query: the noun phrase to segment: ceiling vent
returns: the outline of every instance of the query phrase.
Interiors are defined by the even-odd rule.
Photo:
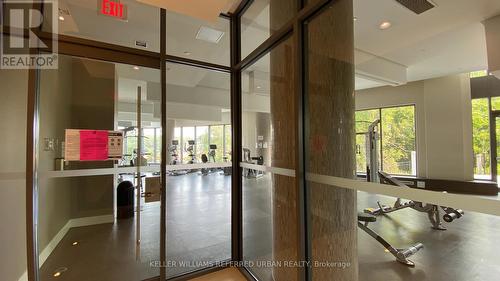
[[[435,7],[436,5],[430,1],[428,0],[396,0],[396,1],[415,13],[420,14],[429,10]]]
[[[204,26],[201,26],[197,33],[196,38],[197,39],[205,41],[212,43],[218,43],[223,36],[225,32],[208,27]]]

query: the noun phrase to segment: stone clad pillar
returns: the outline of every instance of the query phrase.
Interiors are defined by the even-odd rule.
[[[306,173],[354,179],[355,175],[355,116],[354,80],[353,5],[352,0],[339,0],[310,21],[306,27],[307,65],[307,101],[305,129],[306,133]],[[309,195],[309,224],[311,236],[311,257],[313,261],[345,263],[349,267],[314,267],[312,271],[313,281],[347,281],[358,280],[357,241],[357,224],[356,191],[316,183],[308,182],[307,187]]]

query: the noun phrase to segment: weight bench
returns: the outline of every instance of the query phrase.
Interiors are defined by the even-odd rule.
[[[358,212],[358,227],[367,233],[381,244],[395,257],[397,261],[401,263],[411,267],[415,266],[414,262],[408,259],[410,257],[416,253],[424,247],[422,243],[418,243],[413,246],[406,249],[399,249],[394,247],[382,237],[368,227],[369,222],[376,222],[377,218],[373,215],[365,213]]]
[[[440,209],[444,210],[443,220],[449,223],[464,216],[464,210],[435,205],[412,200],[404,202],[401,198],[397,198],[397,199],[393,206],[388,206],[382,205],[377,201],[378,208],[366,208],[363,212],[373,215],[379,215],[386,214],[407,208],[411,208],[417,211],[427,213],[429,221],[431,222],[433,229],[440,230],[447,230],[441,223],[441,214]],[[378,171],[380,182],[384,184],[388,184],[404,188],[411,188],[395,178],[384,172]]]

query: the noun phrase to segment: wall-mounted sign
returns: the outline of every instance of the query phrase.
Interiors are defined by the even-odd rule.
[[[127,18],[127,14],[128,10],[126,5],[120,2],[120,0],[99,0],[98,2],[97,0],[98,6],[98,10],[99,14],[106,16],[117,18],[122,20],[126,20]]]
[[[118,131],[94,130],[65,129],[65,147],[64,152],[66,161],[94,161],[117,160],[122,158],[123,144],[123,133]]]

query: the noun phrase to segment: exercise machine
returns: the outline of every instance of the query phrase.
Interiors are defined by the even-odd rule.
[[[185,147],[185,151],[189,153],[188,155],[190,158],[190,160],[186,163],[188,164],[192,164],[196,163],[196,156],[194,152],[195,146],[196,144],[194,140],[189,140],[188,139],[187,144]]]
[[[409,208],[413,209],[417,211],[427,213],[428,217],[433,229],[440,230],[446,230],[441,221],[441,209],[445,212],[442,217],[445,222],[450,223],[457,219],[461,218],[464,214],[464,210],[435,205],[412,200],[404,200],[400,198],[397,198],[393,206],[380,205],[381,203],[377,201],[378,208],[368,208],[364,211],[372,215],[383,215],[404,209]],[[388,184],[404,188],[411,188],[395,178],[394,178],[386,173],[379,171],[378,173],[381,183]]]
[[[214,163],[216,162],[215,157],[216,155],[217,145],[213,144],[210,144],[209,147],[208,157],[207,154],[202,154],[201,157],[202,163],[210,163],[211,160],[213,164]],[[214,168],[202,168],[201,170],[201,174],[204,175],[206,175],[217,172],[220,169]]]
[[[380,139],[380,135],[379,130],[380,119],[377,119],[371,123],[368,127],[368,131],[360,134],[365,134],[365,141],[366,163],[366,178],[368,182],[374,182],[379,183],[378,172],[379,157],[378,144]]]
[[[243,148],[243,162],[246,163],[251,164],[264,165],[264,160],[263,156],[253,157],[251,155],[251,150],[247,148]],[[265,172],[254,169],[244,169],[243,171],[243,175],[248,178],[258,178],[264,175],[264,173]]]
[[[172,140],[172,142],[168,149],[169,153],[170,153],[171,159],[169,164],[171,165],[175,165],[179,164],[178,155],[178,149],[179,141],[177,140]]]
[[[232,167],[223,167],[222,170],[223,170],[222,174],[226,176],[232,175]],[[223,157],[223,162],[227,163],[228,161],[229,163],[229,157],[227,155],[231,156],[231,152],[227,152]]]
[[[372,215],[377,215],[388,214],[402,209],[411,208],[417,211],[427,213],[428,217],[433,229],[440,230],[447,230],[441,223],[441,210],[444,210],[443,221],[450,223],[456,219],[461,218],[464,214],[463,210],[431,204],[410,200],[405,201],[401,198],[397,198],[393,206],[382,205],[377,201],[378,208],[367,208],[363,211]],[[367,181],[393,185],[403,188],[411,188],[395,178],[384,172],[379,170],[378,143],[380,138],[379,129],[380,120],[378,119],[369,125],[366,135],[366,145]]]
[[[168,149],[169,153],[170,153],[171,159],[169,163],[169,165],[176,165],[180,164],[178,151],[179,141],[177,140],[172,140],[171,144]],[[189,171],[183,170],[177,170],[173,171],[168,171],[168,175],[171,176],[175,176],[184,175]]]
[[[408,259],[422,249],[425,247],[422,243],[417,243],[411,247],[405,248],[395,248],[386,240],[374,231],[367,226],[371,222],[376,222],[377,218],[372,215],[364,213],[358,213],[358,227],[368,234],[377,241],[383,246],[395,257],[397,261],[407,266],[414,267],[415,263]]]

